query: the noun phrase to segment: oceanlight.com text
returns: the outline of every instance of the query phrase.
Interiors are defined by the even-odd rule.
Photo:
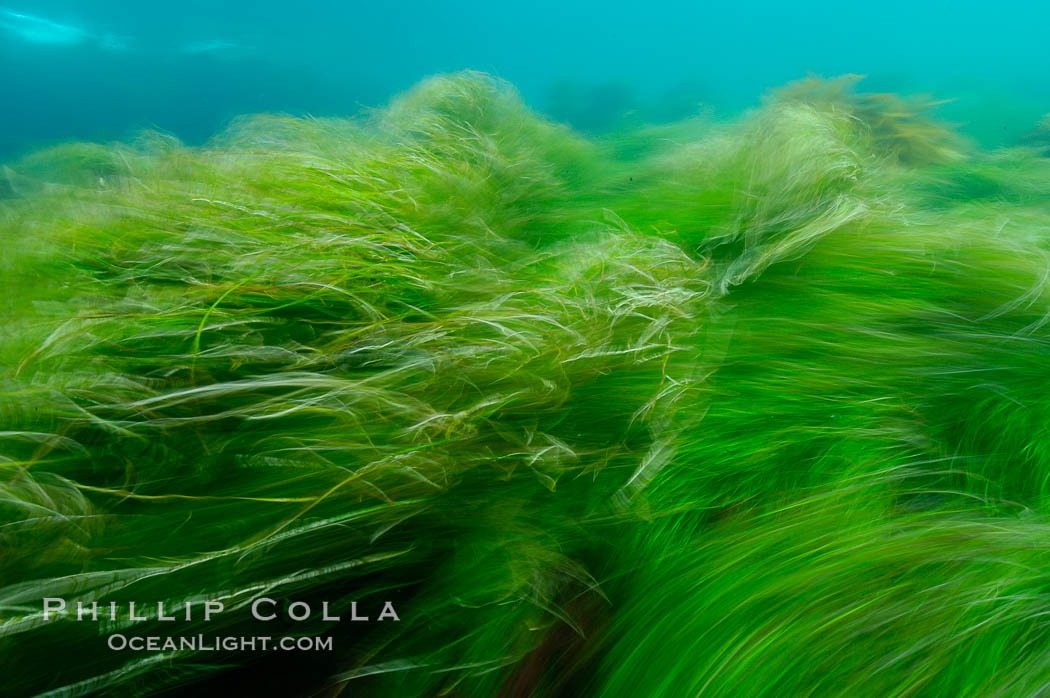
[[[106,642],[109,650],[139,652],[186,651],[215,651],[242,652],[279,650],[284,651],[331,651],[333,647],[333,638],[329,636],[250,636],[246,637],[230,636],[206,636],[202,634],[181,636],[129,636],[117,633],[109,635]]]

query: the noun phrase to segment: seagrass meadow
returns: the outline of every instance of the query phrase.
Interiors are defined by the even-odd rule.
[[[732,119],[700,118],[585,137],[528,110],[509,83],[468,71],[435,77],[355,119],[243,116],[200,147],[152,131],[120,144],[71,143],[37,151],[2,167],[0,195],[0,695],[13,697],[231,695],[491,698],[869,696],[1050,696],[1050,165],[1046,125],[1024,146],[986,150],[936,118],[929,99],[868,92],[856,77],[802,80],[769,93],[759,107]],[[262,637],[330,639],[325,652],[211,647],[112,648],[112,637]],[[77,602],[102,609],[99,619],[76,617]],[[45,615],[45,599],[62,599],[66,611]]]

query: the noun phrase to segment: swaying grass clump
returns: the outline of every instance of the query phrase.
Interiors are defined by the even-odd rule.
[[[853,94],[852,78],[792,85],[734,122],[702,121],[625,135],[620,142],[590,141],[527,110],[509,85],[477,73],[434,78],[358,120],[244,116],[201,148],[149,133],[128,144],[56,146],[5,167],[0,196],[0,308],[0,656],[6,696],[177,695],[195,691],[294,696],[987,696],[1040,695],[1050,680],[1050,430],[1047,367],[1050,363],[1050,184],[1046,160],[1036,151],[981,152],[905,98]],[[129,636],[331,637],[331,651],[109,650],[107,637]],[[75,612],[44,620],[43,598],[145,607],[145,617],[77,621]],[[255,621],[248,610],[257,597],[311,604],[308,620]],[[180,613],[219,600],[226,610],[209,620]],[[157,601],[181,615],[175,623],[158,618]],[[389,601],[399,620],[376,618]],[[322,601],[343,621],[322,618]]]

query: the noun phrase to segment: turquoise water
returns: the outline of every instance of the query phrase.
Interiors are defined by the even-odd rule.
[[[817,2],[732,4],[683,2],[629,3],[539,1],[515,4],[487,2],[305,3],[188,1],[180,4],[52,1],[0,3],[0,90],[7,106],[0,118],[0,157],[9,158],[40,145],[71,139],[109,140],[145,127],[170,131],[188,143],[200,143],[238,113],[265,111],[339,116],[377,105],[429,75],[468,68],[494,73],[517,86],[531,106],[589,132],[614,129],[624,120],[655,122],[680,118],[702,108],[728,114],[758,103],[765,90],[813,73],[828,77],[845,73],[867,74],[864,90],[926,93],[954,101],[942,107],[942,115],[989,146],[1021,143],[1043,113],[1050,112],[1050,44],[1045,37],[1050,8],[1038,2],[966,3],[893,1],[875,4]]]

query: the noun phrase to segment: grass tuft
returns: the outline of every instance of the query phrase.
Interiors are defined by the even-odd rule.
[[[476,72],[434,77],[360,119],[242,116],[201,148],[152,132],[129,143],[59,145],[4,167],[0,187],[0,655],[7,696],[154,695],[195,690],[295,695],[516,696],[1037,695],[1050,680],[1045,623],[1050,454],[1046,367],[1050,358],[1050,261],[1047,162],[1034,148],[985,153],[930,116],[930,100],[856,93],[854,77],[793,83],[735,121],[697,120],[589,140],[528,110],[510,84]],[[246,605],[257,596],[328,603],[336,614],[394,603],[400,622],[274,622],[263,634],[330,635],[336,650],[318,654],[171,651],[137,656],[105,649],[106,634],[171,635],[157,615],[97,623],[42,619],[41,600],[194,604],[220,599],[229,612],[179,623],[177,635],[260,635]]]

